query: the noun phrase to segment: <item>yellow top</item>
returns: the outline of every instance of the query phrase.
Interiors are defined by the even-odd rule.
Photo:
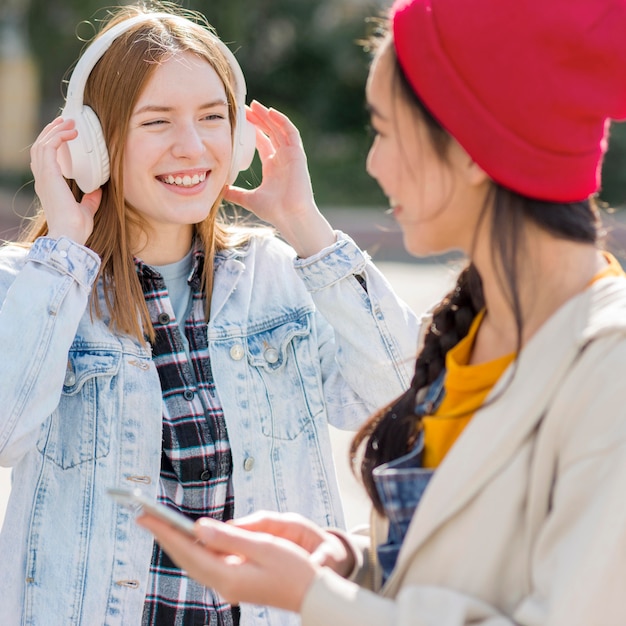
[[[514,352],[488,362],[471,365],[469,363],[474,342],[485,312],[483,309],[474,319],[467,335],[447,353],[445,364],[446,372],[444,384],[445,395],[441,404],[432,416],[424,417],[423,422],[425,447],[422,465],[427,468],[434,468],[438,466],[472,417],[475,412],[482,404],[500,377],[515,358]],[[605,268],[596,274],[591,282],[610,276],[621,276],[625,275],[618,261],[612,255],[605,253],[608,264]]]

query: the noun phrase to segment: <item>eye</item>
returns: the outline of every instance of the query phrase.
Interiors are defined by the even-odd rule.
[[[378,137],[382,136],[382,133],[372,124],[370,123],[366,125],[366,130],[369,137],[372,142],[376,140]]]
[[[162,119],[158,119],[156,120],[152,120],[146,121],[141,123],[141,126],[148,127],[162,125],[169,123],[166,120]]]
[[[213,112],[206,114],[203,118],[204,120],[211,121],[220,121],[226,119],[225,115],[218,113]]]

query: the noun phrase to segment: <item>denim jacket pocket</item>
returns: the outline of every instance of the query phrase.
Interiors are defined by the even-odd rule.
[[[312,341],[311,316],[307,313],[270,328],[266,328],[248,336],[247,341],[249,362],[255,382],[254,386],[262,432],[265,436],[285,440],[294,439],[311,424],[314,417],[323,411],[324,405],[320,366],[316,343]]]
[[[58,406],[43,426],[37,445],[40,452],[64,470],[105,456],[109,453],[112,422],[113,418],[119,411],[118,388],[120,384],[116,376],[120,368],[122,353],[101,349],[70,350],[64,384]]]

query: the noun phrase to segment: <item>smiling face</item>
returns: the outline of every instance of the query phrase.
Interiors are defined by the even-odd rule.
[[[181,237],[185,240],[186,252],[190,246],[193,229],[192,225],[205,219],[225,185],[229,173],[232,154],[231,128],[225,87],[215,70],[207,61],[189,51],[166,58],[156,67],[139,96],[130,117],[124,152],[124,194],[126,202],[136,210],[148,226],[148,239],[179,241]]]
[[[411,253],[418,256],[438,254],[457,248],[469,254],[475,242],[474,237],[489,185],[488,179],[457,142],[448,136],[444,147],[438,151],[423,115],[401,90],[391,45],[384,45],[378,52],[371,67],[366,92],[375,137],[368,156],[367,171],[378,183],[389,200],[393,214],[403,231],[405,248]]]

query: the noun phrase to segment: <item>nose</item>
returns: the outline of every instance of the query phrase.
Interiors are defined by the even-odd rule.
[[[202,155],[205,149],[203,139],[199,129],[193,123],[189,123],[178,127],[175,133],[175,140],[173,146],[173,154],[179,158],[195,158]]]
[[[366,171],[370,177],[377,181],[378,179],[376,175],[376,141],[374,141],[370,147],[367,157],[366,162]]]

